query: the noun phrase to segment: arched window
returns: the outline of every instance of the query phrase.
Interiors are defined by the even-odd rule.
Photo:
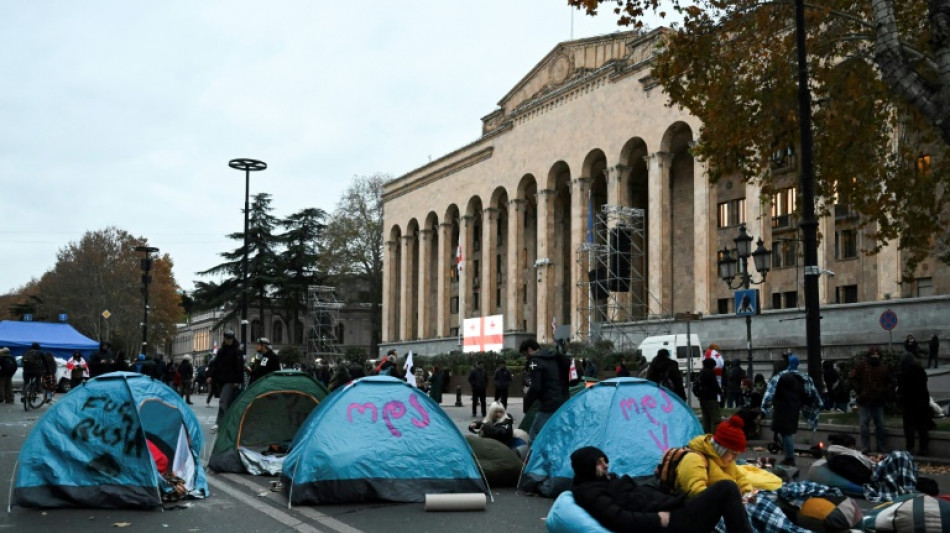
[[[283,344],[283,327],[282,323],[279,319],[275,319],[272,325],[272,342],[276,344]]]

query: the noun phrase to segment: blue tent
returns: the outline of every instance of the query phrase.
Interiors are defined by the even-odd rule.
[[[423,502],[426,494],[487,492],[487,485],[482,477],[471,449],[454,423],[427,394],[401,380],[386,376],[373,376],[354,381],[330,394],[312,412],[296,435],[283,465],[282,482],[291,504],[310,503],[318,504],[374,501]]]
[[[12,504],[27,507],[152,508],[162,505],[162,490],[168,486],[158,470],[149,447],[149,442],[166,457],[171,470],[184,480],[189,495],[200,498],[208,495],[207,481],[199,461],[204,437],[193,412],[177,393],[160,381],[136,373],[114,372],[95,378],[72,390],[46,412],[29,434],[20,452]]]
[[[652,474],[666,449],[686,445],[690,439],[702,433],[702,427],[694,412],[673,392],[648,380],[637,378],[615,378],[599,382],[573,396],[548,420],[532,444],[530,454],[519,483],[519,489],[552,497],[570,488],[573,472],[569,457],[576,449],[586,446],[594,446],[603,450],[610,460],[610,470],[621,475],[640,476]]]
[[[32,343],[37,341],[41,346],[42,350],[51,352],[54,356],[65,359],[70,358],[74,351],[79,351],[86,359],[100,347],[98,342],[81,334],[70,325],[65,323],[28,322],[16,321],[0,321],[0,347],[9,347],[13,356],[19,356],[29,349]]]

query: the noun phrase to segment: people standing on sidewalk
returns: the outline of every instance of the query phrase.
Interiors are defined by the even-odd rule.
[[[533,442],[547,421],[552,415],[567,399],[566,390],[568,379],[569,362],[566,357],[548,349],[542,350],[537,342],[532,339],[527,339],[520,344],[519,351],[527,357],[527,366],[530,376],[530,385],[524,399],[524,412],[528,412],[534,402],[539,402],[539,407],[529,432],[529,439]]]
[[[888,449],[886,445],[886,431],[884,425],[884,406],[889,390],[888,368],[882,364],[881,353],[875,345],[869,351],[865,359],[859,363],[852,373],[851,382],[856,394],[856,401],[859,410],[860,432],[862,451],[870,451],[871,447],[870,430],[870,425],[873,419],[878,452],[887,453]]]
[[[833,408],[833,390],[837,387],[840,380],[840,375],[835,366],[834,361],[826,358],[822,363],[822,378],[824,385],[823,389],[824,403],[823,409],[830,410]]]
[[[478,361],[471,370],[468,376],[468,382],[470,386],[472,395],[472,416],[476,418],[479,402],[481,406],[481,416],[484,418],[487,412],[486,398],[487,380],[487,375],[482,367],[482,363]]]
[[[938,336],[935,332],[930,339],[928,343],[928,347],[929,351],[927,368],[937,368],[938,364],[939,346],[939,340]]]
[[[435,365],[430,373],[428,393],[431,399],[438,404],[441,404],[443,392],[444,382],[443,384],[444,374],[439,366],[440,365]]]
[[[191,355],[186,354],[179,365],[178,370],[181,396],[185,399],[187,404],[192,405],[191,397],[194,381],[194,368]]]
[[[933,412],[930,406],[930,395],[927,382],[928,378],[926,372],[912,353],[906,352],[901,361],[900,374],[898,380],[898,390],[900,394],[903,424],[903,429],[907,451],[913,454],[915,447],[915,432],[919,437],[920,448],[915,455],[922,456],[930,455],[929,444],[929,431],[933,422]]]
[[[111,343],[105,341],[100,343],[100,349],[93,353],[89,360],[90,377],[93,378],[109,372],[114,364],[114,357],[111,350]]]
[[[507,409],[509,390],[513,377],[511,371],[507,368],[505,359],[501,359],[498,363],[498,367],[495,371],[493,378],[493,382],[495,390],[494,402],[499,402]]]
[[[12,378],[17,369],[16,361],[7,346],[0,349],[0,403],[6,403],[10,404],[14,403],[14,397],[12,385]]]
[[[905,352],[909,352],[915,357],[920,357],[920,348],[918,343],[915,338],[911,335],[907,335],[907,336],[904,342],[904,346]]]
[[[721,410],[718,399],[722,392],[717,378],[715,372],[716,364],[715,360],[711,358],[703,359],[702,368],[693,387],[693,392],[699,401],[702,415],[701,419],[704,433],[712,433],[721,420]]]
[[[726,392],[726,408],[741,407],[742,385],[742,380],[747,377],[746,373],[738,359],[734,359],[727,364],[725,372]]]
[[[227,330],[224,334],[222,345],[219,349],[214,364],[212,380],[220,385],[219,406],[215,424],[212,429],[217,430],[218,425],[232,402],[236,397],[244,383],[244,355],[240,350],[233,331]]]
[[[89,374],[89,367],[79,351],[74,351],[71,359],[66,362],[66,367],[70,377],[70,385],[72,389],[82,384]]]
[[[719,345],[712,342],[704,353],[704,359],[710,359],[715,361],[715,374],[721,391],[719,399],[720,408],[725,406],[725,388],[723,382],[723,375],[725,364],[725,362],[719,350]]]
[[[772,414],[771,428],[781,439],[784,457],[780,464],[790,466],[796,466],[794,436],[797,432],[799,418],[803,414],[812,429],[817,427],[818,415],[823,404],[823,400],[813,381],[809,376],[798,371],[800,362],[797,356],[788,354],[788,367],[770,380],[762,402],[762,411],[765,416]]]

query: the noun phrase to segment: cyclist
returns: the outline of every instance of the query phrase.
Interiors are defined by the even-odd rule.
[[[40,390],[41,382],[42,378],[46,372],[46,363],[42,352],[39,343],[33,342],[31,347],[22,357],[23,379],[23,387],[21,391],[21,401],[25,402],[26,398],[23,394],[28,388],[28,386],[31,382],[36,381],[37,390]]]

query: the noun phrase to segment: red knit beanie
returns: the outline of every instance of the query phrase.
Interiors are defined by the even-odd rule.
[[[731,450],[741,453],[745,451],[747,446],[746,437],[743,430],[744,422],[742,418],[737,415],[733,415],[727,420],[718,425],[713,436],[713,440],[720,445]]]

